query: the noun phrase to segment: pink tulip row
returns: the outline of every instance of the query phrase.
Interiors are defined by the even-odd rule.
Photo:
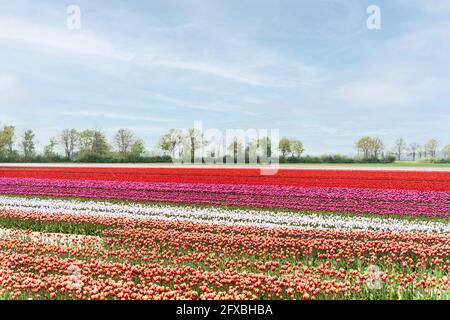
[[[180,191],[186,191],[224,193],[254,194],[265,195],[272,195],[276,192],[281,192],[287,196],[332,198],[384,200],[395,201],[428,202],[439,202],[450,203],[450,191],[426,191],[406,190],[384,189],[364,189],[328,187],[299,187],[267,185],[245,185],[213,184],[162,182],[148,183],[150,182],[134,182],[94,180],[76,180],[54,179],[19,178],[0,178],[0,186],[26,185],[27,186],[55,186],[73,188],[116,189],[140,190],[171,191],[175,190]]]
[[[80,180],[34,179],[0,178],[0,194],[35,195],[47,196],[93,198],[102,199],[120,199],[138,201],[165,202],[199,204],[217,204],[239,206],[274,208],[282,208],[317,211],[387,214],[394,214],[415,216],[446,217],[450,215],[450,192],[423,192],[408,190],[389,190],[338,188],[325,188],[317,187],[311,188],[276,186],[225,185],[217,184],[154,183]]]

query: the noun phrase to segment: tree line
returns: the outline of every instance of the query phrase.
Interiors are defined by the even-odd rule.
[[[167,133],[162,136],[159,141],[159,148],[173,159],[183,162],[190,162],[199,161],[211,163],[261,163],[260,155],[266,152],[265,163],[272,155],[272,144],[269,137],[254,138],[244,141],[232,136],[228,144],[222,139],[215,141],[207,141],[200,131],[193,129],[185,131],[178,129],[170,129]],[[278,160],[281,163],[348,163],[363,162],[364,160],[354,158],[340,155],[307,156],[303,156],[305,149],[301,140],[283,137],[279,141],[277,146],[280,156]],[[206,149],[206,153],[202,159],[195,158],[195,152],[202,147]]]
[[[174,160],[187,163],[191,162],[238,163],[259,163],[264,155],[266,161],[272,159],[273,155],[272,147],[276,147],[279,155],[279,163],[347,163],[370,162],[392,162],[398,160],[423,160],[437,162],[450,162],[450,144],[440,149],[438,139],[431,139],[422,145],[414,142],[408,143],[402,138],[396,140],[392,149],[386,150],[384,141],[380,138],[367,136],[361,138],[354,144],[357,152],[356,157],[340,155],[304,156],[305,149],[303,143],[298,139],[282,137],[276,146],[272,146],[270,137],[262,137],[244,140],[234,137],[226,141],[222,139],[208,141],[198,129],[193,128],[186,130],[172,128],[159,138],[158,147],[161,151],[161,155],[148,155],[143,140],[139,138],[129,129],[120,129],[115,133],[111,142],[101,130],[95,129],[78,130],[74,129],[64,129],[55,136],[51,138],[39,154],[36,150],[36,144],[35,133],[30,129],[25,130],[21,135],[17,134],[14,126],[6,125],[0,128],[0,162],[170,162]],[[203,150],[203,154],[197,155],[199,149]]]
[[[108,141],[105,135],[101,130],[95,129],[88,129],[79,131],[75,129],[64,129],[55,137],[50,138],[49,142],[44,147],[42,153],[37,153],[35,135],[31,129],[26,129],[22,135],[17,135],[14,126],[3,126],[0,130],[0,161],[7,162],[169,162],[171,158],[165,157],[152,157],[144,156],[146,151],[143,140],[136,137],[132,131],[128,129],[120,129],[116,132],[112,144]],[[64,153],[56,151],[58,146]]]
[[[272,149],[272,143],[270,137],[264,137],[249,139],[246,141],[237,137],[231,137],[230,141],[224,141],[227,139],[219,138],[207,139],[200,130],[193,128],[186,130],[176,129],[171,129],[159,139],[158,147],[175,161],[183,162],[234,163],[254,163],[259,162],[263,157],[270,160],[273,154]],[[299,140],[289,140],[292,144],[292,152],[289,148],[289,152],[301,154],[303,151],[303,146]],[[201,154],[195,154],[200,148]]]
[[[407,143],[405,139],[401,138],[396,140],[392,149],[390,150],[385,150],[385,145],[382,139],[375,137],[364,136],[355,143],[356,150],[357,148],[358,157],[368,161],[386,158],[392,158],[399,161],[406,160],[410,160],[414,161],[419,160],[426,160],[432,162],[448,162],[450,159],[450,144],[445,145],[442,149],[439,149],[439,142],[437,139],[433,138],[422,144],[414,142]]]

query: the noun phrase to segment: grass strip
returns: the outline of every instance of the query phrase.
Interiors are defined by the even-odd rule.
[[[104,230],[111,228],[111,227],[99,224],[80,223],[57,221],[45,221],[27,220],[16,218],[12,218],[0,217],[0,227],[8,229],[12,229],[29,230],[36,232],[53,233],[57,233],[72,234],[83,235],[102,236]]]

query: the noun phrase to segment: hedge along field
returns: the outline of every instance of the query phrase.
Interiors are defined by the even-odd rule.
[[[282,170],[275,176],[258,176],[259,170],[247,169],[99,168],[0,168],[0,297],[4,299],[378,299],[449,299],[450,243],[450,172],[423,172],[320,170]]]

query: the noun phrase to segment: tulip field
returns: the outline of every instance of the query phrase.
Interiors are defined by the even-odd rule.
[[[268,299],[450,299],[450,171],[436,171],[280,169],[276,175],[263,176],[258,169],[206,168],[23,167],[0,167],[0,299]]]

